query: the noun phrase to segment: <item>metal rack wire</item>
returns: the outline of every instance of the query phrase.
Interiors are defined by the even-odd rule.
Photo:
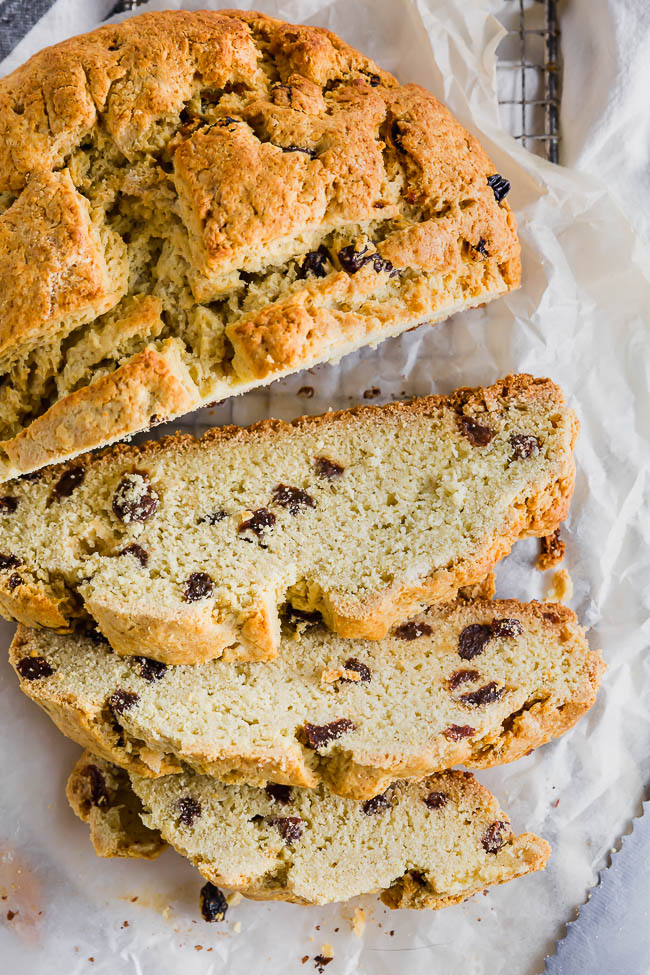
[[[507,32],[497,51],[499,75],[499,99],[504,125],[528,149],[544,155],[552,162],[557,163],[559,159],[560,127],[559,122],[561,89],[560,34],[556,0],[508,0],[501,18]]]
[[[498,50],[499,86],[499,98],[504,126],[528,149],[544,155],[552,162],[558,163],[560,138],[559,118],[561,79],[560,74],[560,34],[556,0],[506,0],[502,18],[507,33]],[[110,14],[135,10],[145,0],[117,0]]]

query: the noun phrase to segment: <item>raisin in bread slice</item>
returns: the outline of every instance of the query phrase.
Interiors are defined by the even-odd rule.
[[[358,799],[371,797],[398,778],[415,778],[459,764],[480,768],[511,761],[568,730],[594,702],[604,664],[599,654],[589,651],[573,612],[559,605],[505,601],[439,604],[379,642],[345,640],[316,625],[299,632],[286,629],[281,655],[273,662],[165,666],[145,657],[120,658],[105,644],[86,637],[20,628],[9,655],[25,693],[38,703],[68,737],[135,773],[153,775],[180,771],[185,765],[227,780],[261,784],[267,781],[310,787],[325,783],[331,791]]]
[[[382,891],[382,900],[391,907],[441,908],[464,900],[483,889],[544,868],[551,850],[546,842],[533,834],[513,835],[508,819],[493,796],[468,773],[454,771],[431,776],[417,784],[398,783],[363,804],[331,794],[326,789],[308,790],[277,786],[262,790],[243,785],[226,785],[210,777],[190,772],[153,780],[130,776],[135,802],[142,802],[144,823],[189,859],[210,882],[238,890],[250,898],[312,904],[346,901],[359,894]],[[77,797],[88,795],[87,769],[92,766],[98,774],[118,777],[127,789],[128,776],[86,752],[72,772],[67,791],[73,810],[84,820],[88,819],[87,808]],[[138,850],[125,823],[120,846],[137,856]],[[100,856],[107,855],[97,829],[90,836]],[[111,813],[97,806],[92,811],[98,820]]]
[[[304,611],[319,610],[328,626],[343,636],[382,639],[391,625],[483,578],[519,537],[550,534],[567,514],[574,481],[573,447],[578,423],[554,383],[515,375],[487,389],[461,390],[452,395],[302,418],[291,424],[269,420],[245,430],[232,427],[212,430],[200,440],[182,436],[139,446],[120,446],[61,467],[47,469],[35,480],[11,482],[0,505],[0,609],[21,622],[65,630],[77,616],[90,613],[118,653],[147,655],[168,663],[195,663],[224,654],[237,660],[274,657],[280,641],[279,607],[286,603]]]
[[[423,322],[434,322],[507,293],[520,284],[520,250],[514,218],[505,199],[510,187],[478,143],[430,93],[415,85],[403,85],[331,33],[318,27],[290,25],[258,13],[230,11],[166,11],[140,15],[46,49],[0,82],[0,321],[0,481],[57,462],[183,413],[380,341]]]

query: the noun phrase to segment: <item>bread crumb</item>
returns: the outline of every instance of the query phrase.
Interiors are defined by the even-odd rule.
[[[573,594],[573,583],[571,577],[566,569],[560,569],[554,573],[549,587],[547,593],[547,598],[553,601],[563,602],[571,598]]]
[[[241,921],[237,921],[233,926],[233,928],[234,932],[239,934],[240,933],[242,929],[242,925]]]
[[[235,891],[226,897],[227,902],[230,907],[234,907],[238,905],[243,900],[243,896],[240,891]]]
[[[321,947],[321,953],[323,957],[330,958],[334,958],[334,951],[331,945],[327,943],[323,943]]]
[[[552,568],[561,562],[564,557],[566,546],[565,542],[560,537],[560,530],[558,527],[551,535],[540,538],[540,552],[536,564],[538,570],[543,571]]]
[[[351,928],[353,932],[357,937],[361,937],[365,928],[366,922],[366,917],[365,910],[360,907],[355,909],[351,922]]]

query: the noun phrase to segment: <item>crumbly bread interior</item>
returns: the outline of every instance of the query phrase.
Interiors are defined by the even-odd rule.
[[[142,820],[191,861],[210,882],[240,890],[249,897],[315,904],[344,901],[362,893],[384,891],[382,898],[390,907],[439,908],[461,901],[492,884],[501,883],[544,867],[551,849],[546,842],[531,833],[515,835],[493,796],[467,772],[444,772],[414,784],[397,783],[368,804],[333,795],[322,787],[315,790],[291,789],[286,803],[262,790],[243,785],[225,785],[210,777],[187,772],[157,779],[132,778],[132,787],[146,808]]]
[[[313,787],[321,782],[337,793],[359,799],[372,797],[397,779],[415,778],[462,763],[471,767],[485,767],[513,760],[570,728],[594,701],[603,667],[601,656],[588,650],[583,631],[570,610],[556,604],[481,601],[438,605],[379,642],[345,640],[305,621],[286,627],[281,652],[275,661],[243,664],[214,661],[201,665],[165,666],[142,657],[120,658],[104,643],[86,637],[20,629],[9,655],[23,690],[50,715],[63,732],[96,753],[136,773],[156,776],[190,767],[230,782],[243,781],[263,786],[266,781]]]
[[[281,640],[278,608],[286,603],[305,611],[319,610],[328,625],[342,635],[381,639],[392,625],[482,579],[520,536],[550,533],[566,515],[575,477],[572,453],[578,423],[558,388],[548,381],[517,375],[488,388],[298,420],[290,425],[270,420],[246,430],[231,428],[213,430],[200,440],[182,436],[137,447],[118,447],[7,485],[0,509],[0,609],[23,623],[66,629],[76,617],[91,615],[117,652],[150,656],[172,663],[197,662],[223,654],[241,660],[273,657]]]
[[[414,85],[403,86],[325,29],[288,25],[260,14],[231,11],[170,11],[141,15],[45,50],[0,82],[0,475],[3,480],[111,441],[165,419],[393,335],[422,321],[435,321],[519,286],[519,248],[514,219],[504,198],[510,185],[498,175],[480,145],[429,93]]]

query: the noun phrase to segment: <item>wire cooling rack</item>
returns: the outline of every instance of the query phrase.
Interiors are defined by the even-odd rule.
[[[557,163],[559,155],[559,113],[561,89],[559,27],[557,11],[557,0],[505,0],[501,19],[508,32],[498,48],[498,87],[503,125],[527,148]],[[117,0],[111,14],[135,10],[145,0]]]

